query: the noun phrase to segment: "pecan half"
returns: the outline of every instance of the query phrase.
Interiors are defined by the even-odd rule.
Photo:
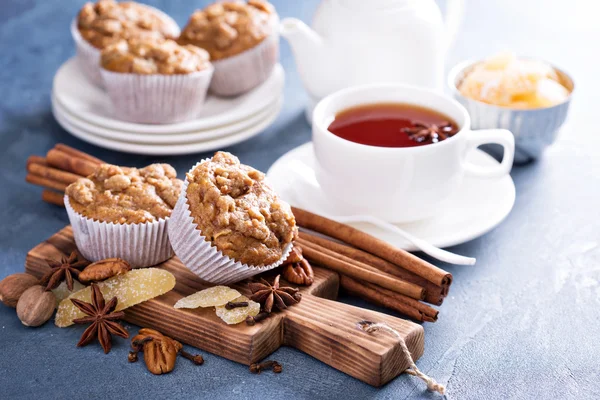
[[[157,331],[143,327],[139,332],[132,340],[132,347],[139,352],[140,347],[144,353],[144,361],[149,371],[154,374],[158,375],[170,372],[174,369],[177,355],[182,348],[181,343],[164,335]]]
[[[97,282],[102,281],[117,275],[123,274],[131,270],[130,264],[125,260],[118,258],[111,258],[98,261],[87,266],[79,275],[78,280],[83,283]]]
[[[303,258],[302,252],[302,248],[298,246],[294,246],[291,251],[290,253],[284,262],[283,265],[292,264],[300,262]]]
[[[306,259],[302,259],[301,261],[293,264],[288,264],[283,267],[283,276],[286,281],[293,283],[298,285],[309,286],[314,282],[314,274],[313,270],[311,266]]]

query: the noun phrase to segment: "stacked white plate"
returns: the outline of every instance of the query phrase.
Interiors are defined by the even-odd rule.
[[[282,106],[285,75],[282,67],[278,64],[266,82],[249,92],[237,97],[225,98],[209,95],[203,109],[196,119],[175,124],[157,125],[131,123],[118,120],[113,116],[111,103],[106,92],[90,83],[81,72],[75,59],[70,59],[59,69],[54,78],[52,96],[52,111],[59,124],[73,135],[85,141],[98,146],[118,151],[149,155],[180,155],[215,150],[241,142],[259,134],[275,120]]]

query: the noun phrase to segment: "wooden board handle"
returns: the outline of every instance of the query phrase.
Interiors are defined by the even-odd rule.
[[[377,322],[384,322],[395,329],[403,336],[414,360],[418,359],[424,352],[424,331],[422,326],[385,314],[348,305],[330,300],[308,295],[303,297],[300,303],[288,309],[284,321],[284,344],[298,349],[337,369],[374,386],[381,386],[397,376],[409,367],[409,362],[403,354],[397,339],[383,332],[367,333],[357,328],[357,323],[362,320]]]

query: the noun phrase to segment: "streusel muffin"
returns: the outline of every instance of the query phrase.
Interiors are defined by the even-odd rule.
[[[128,41],[121,41],[105,48],[101,54],[101,73],[107,90],[114,107],[115,114],[118,118],[132,122],[157,124],[178,122],[194,118],[202,108],[214,69],[209,60],[209,54],[204,50],[192,45],[181,46],[171,39],[149,39],[141,40],[133,39]]]
[[[155,39],[176,38],[179,34],[179,28],[175,21],[158,9],[142,4],[131,2],[117,2],[113,0],[99,0],[95,3],[86,3],[79,12],[71,26],[71,32],[77,47],[77,58],[85,74],[94,84],[101,85],[102,81],[100,75],[99,65],[100,51],[106,47],[122,40],[137,39]]]
[[[170,221],[169,234],[174,250],[185,265],[203,279],[216,283],[231,283],[279,266],[287,258],[298,230],[290,206],[279,198],[267,182],[263,173],[251,167],[241,164],[238,158],[227,152],[217,152],[212,159],[203,160],[188,172],[181,194]]]
[[[168,164],[153,164],[141,169],[120,167],[115,165],[103,164],[91,175],[86,178],[81,178],[66,188],[65,204],[73,230],[74,239],[80,252],[87,260],[94,261],[114,257],[125,259],[134,267],[144,267],[154,265],[166,260],[172,256],[172,250],[168,240],[167,223],[182,189],[184,183],[176,177],[176,171]]]
[[[268,78],[277,62],[279,52],[278,17],[273,6],[268,2],[260,0],[249,0],[248,2],[236,1],[228,1],[216,3],[193,13],[178,40],[180,44],[192,44],[206,49],[210,54],[215,68],[215,72],[211,86],[211,91],[218,95],[231,96],[243,93],[257,86]]]

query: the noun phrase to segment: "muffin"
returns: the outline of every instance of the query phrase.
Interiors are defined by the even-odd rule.
[[[71,32],[77,47],[77,59],[84,73],[94,84],[101,86],[102,82],[99,67],[100,51],[106,47],[121,40],[136,39],[153,39],[176,38],[180,31],[175,21],[159,10],[149,6],[132,2],[124,2],[118,3],[113,0],[98,0],[97,3],[86,3],[71,24]]]
[[[291,250],[293,241],[297,236],[297,228],[290,206],[281,200],[266,181],[263,173],[251,167],[241,164],[237,157],[225,152],[217,152],[212,159],[203,160],[188,172],[183,188],[169,224],[169,235],[174,251],[186,266],[204,280],[215,283],[232,283],[281,265]]]
[[[168,241],[167,222],[175,206],[184,183],[176,178],[176,172],[169,164],[153,164],[141,169],[120,167],[115,165],[103,164],[91,175],[86,178],[80,178],[66,188],[65,204],[73,230],[74,238],[80,253],[91,262],[108,258],[117,257],[127,260],[133,267],[145,267],[157,264],[166,260],[172,256],[172,250]]]
[[[268,78],[277,62],[279,52],[278,17],[273,6],[265,1],[257,0],[249,0],[248,2],[234,1],[216,3],[193,13],[178,40],[180,44],[192,44],[208,50],[215,67],[215,72],[210,88],[213,93],[223,96],[234,96],[246,92],[262,83]]]
[[[214,69],[209,60],[209,54],[204,50],[192,45],[180,45],[170,39],[132,39],[128,41],[120,41],[105,48],[101,53],[101,72],[105,87],[112,102],[115,115],[120,119],[133,122],[154,124],[171,123],[192,119],[197,116],[203,106]]]

